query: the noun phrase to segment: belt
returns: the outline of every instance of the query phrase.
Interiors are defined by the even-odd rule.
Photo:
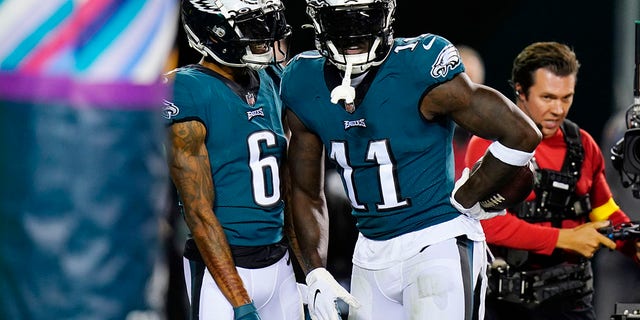
[[[551,300],[556,300],[569,297],[579,298],[593,292],[592,284],[588,280],[592,279],[592,274],[589,260],[577,264],[563,263],[552,267],[530,271],[513,271],[507,263],[495,264],[489,269],[489,277],[488,296],[500,300],[516,303],[528,307],[534,307]]]

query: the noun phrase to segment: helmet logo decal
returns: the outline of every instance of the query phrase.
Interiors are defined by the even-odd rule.
[[[220,4],[215,4],[216,0],[190,0],[191,3],[194,7],[200,11],[209,13],[214,14],[218,12],[221,6]]]
[[[454,69],[460,64],[461,60],[458,51],[451,43],[441,50],[432,66],[430,73],[432,77],[436,78],[441,77],[446,77],[448,71]]]
[[[167,100],[163,100],[164,107],[162,112],[162,116],[166,119],[168,120],[178,115],[179,113],[179,109],[176,105],[171,102]]]

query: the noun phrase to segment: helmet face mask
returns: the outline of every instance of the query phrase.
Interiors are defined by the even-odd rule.
[[[262,0],[254,1],[232,0],[182,0],[182,22],[191,46],[205,56],[209,56],[221,64],[233,67],[249,67],[253,69],[261,69],[271,64],[278,63],[274,57],[274,43],[289,36],[291,32],[290,26],[286,23],[283,11],[284,7],[280,0]]]
[[[354,1],[338,0],[307,0],[307,13],[312,20],[316,34],[316,47],[326,58],[340,69],[344,71],[348,63],[352,65],[352,72],[358,74],[373,66],[381,64],[389,53],[393,39],[391,25],[395,8],[395,0],[358,0]]]

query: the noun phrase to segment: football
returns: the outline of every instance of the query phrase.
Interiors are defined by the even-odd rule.
[[[480,201],[480,206],[486,211],[500,211],[511,207],[525,200],[533,189],[535,182],[535,169],[530,160],[528,164],[518,168],[511,178],[507,179],[508,182],[501,186],[497,187],[497,190],[491,193],[487,198]],[[474,165],[471,171],[471,175],[478,168],[482,161],[480,158]]]

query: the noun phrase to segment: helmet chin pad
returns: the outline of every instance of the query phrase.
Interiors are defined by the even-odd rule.
[[[260,70],[265,68],[274,61],[273,47],[270,47],[268,51],[264,52],[265,53],[256,54],[252,52],[249,46],[246,47],[247,52],[241,59],[246,65],[248,67],[255,70]]]

